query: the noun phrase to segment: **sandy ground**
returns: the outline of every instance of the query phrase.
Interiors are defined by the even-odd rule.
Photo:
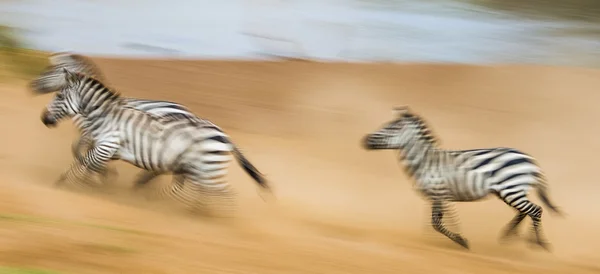
[[[173,204],[151,200],[150,192],[132,193],[128,190],[138,169],[123,163],[114,163],[121,177],[101,191],[84,193],[53,189],[51,185],[71,162],[69,146],[76,133],[69,121],[54,129],[46,129],[38,117],[50,96],[31,97],[21,83],[1,84],[0,117],[4,130],[0,144],[2,176],[0,191],[0,265],[34,267],[72,273],[332,273],[460,273],[600,273],[600,222],[596,155],[600,153],[597,123],[600,79],[598,71],[568,68],[526,67],[478,67],[446,65],[360,65],[295,62],[279,63],[129,61],[100,59],[100,63],[111,83],[127,96],[171,100],[185,103],[199,115],[220,124],[253,162],[274,183],[278,200],[266,204],[257,196],[253,181],[234,163],[229,178],[239,193],[240,208],[235,218],[214,220],[190,215]],[[391,117],[391,106],[408,105],[427,118],[447,148],[473,148],[497,146],[512,146],[536,156],[549,177],[551,198],[568,214],[564,219],[545,212],[543,219],[545,234],[554,247],[553,254],[529,247],[523,238],[504,245],[498,242],[499,233],[515,212],[497,199],[457,205],[461,231],[468,238],[473,249],[466,251],[434,233],[429,226],[428,207],[412,190],[409,182],[396,162],[394,152],[366,152],[359,147],[359,139]],[[156,185],[168,183],[171,176],[162,176]],[[529,231],[522,227],[522,235]]]

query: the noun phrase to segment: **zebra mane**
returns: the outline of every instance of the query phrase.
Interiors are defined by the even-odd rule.
[[[79,62],[90,64],[96,64],[91,60],[92,59],[85,56],[78,54],[70,54],[71,58]]]
[[[103,74],[96,63],[91,60],[91,58],[78,54],[71,54],[71,56],[76,62],[84,64],[93,68],[95,72],[95,79],[100,80],[104,82],[106,80]]]
[[[70,74],[76,77],[77,81],[83,82],[87,81],[91,82],[92,86],[97,86],[99,90],[103,90],[103,91],[111,94],[110,98],[114,98],[116,99],[121,97],[121,96],[120,92],[113,88],[105,84],[100,80],[97,78],[93,76],[84,74],[79,72],[73,72],[69,71]]]
[[[116,103],[120,105],[124,104],[121,96],[119,92],[111,88],[92,76],[77,72],[72,72],[65,70],[65,75],[67,78],[67,82],[78,82],[81,84],[90,84],[89,87],[96,87],[94,92],[98,95],[103,94],[109,95],[102,100],[101,104],[105,103],[110,102],[110,106]],[[92,106],[98,106],[96,102],[89,100],[92,98],[88,95],[86,95],[87,91],[83,90],[80,90],[82,96],[87,97],[87,99],[82,98],[82,102],[81,109],[82,114],[87,116]]]
[[[406,112],[402,114],[402,119],[408,119],[419,127],[421,135],[420,139],[430,143],[435,146],[439,146],[441,144],[441,140],[434,133],[426,120],[422,117],[414,113],[410,112]]]
[[[94,72],[96,79],[106,82],[106,78],[99,68],[99,66],[90,58],[80,54],[73,53],[66,51],[68,52],[55,52],[51,54],[49,58],[51,64],[56,66],[65,65],[82,65],[92,69]]]
[[[67,51],[63,52],[55,52],[51,54],[49,58],[51,63],[55,64],[53,65],[57,65],[60,63],[66,63],[70,61],[74,61],[76,62],[95,65],[95,63],[89,58],[83,55],[70,52]]]

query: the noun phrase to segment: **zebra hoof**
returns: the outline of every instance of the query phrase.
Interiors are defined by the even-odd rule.
[[[258,195],[263,201],[264,202],[268,202],[274,200],[276,200],[276,197],[270,188],[262,188],[256,190]]]
[[[534,239],[529,239],[529,241],[530,247],[534,248],[537,247],[546,250],[547,252],[551,252],[553,251],[552,246],[551,244],[545,241]]]
[[[511,231],[509,231],[502,234],[499,238],[499,242],[502,243],[507,243],[520,237],[520,234],[515,230]]]
[[[64,174],[62,175],[55,181],[53,185],[55,188],[59,188],[60,190],[64,184],[65,179],[66,181],[66,175]]]
[[[461,236],[456,236],[456,238],[454,240],[455,242],[464,248],[468,250],[470,249],[469,245],[467,240]]]

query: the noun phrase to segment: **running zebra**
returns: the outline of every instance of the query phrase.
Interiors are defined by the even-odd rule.
[[[65,181],[71,182],[88,181],[93,173],[101,172],[110,160],[123,160],[148,171],[160,173],[173,173],[175,182],[172,186],[171,193],[189,206],[196,206],[198,194],[208,194],[213,197],[231,197],[230,187],[225,178],[232,153],[244,170],[265,190],[270,191],[270,187],[261,173],[249,162],[221,129],[208,121],[192,117],[178,118],[157,116],[129,106],[118,93],[104,85],[100,81],[86,75],[64,70],[66,86],[58,91],[41,116],[42,122],[49,127],[56,126],[60,120],[79,114],[85,117],[87,134],[95,141],[95,146],[83,157],[82,161],[75,161],[67,172],[58,180],[57,185],[61,185]],[[182,196],[183,181],[189,181],[192,193],[186,197]]]
[[[49,57],[49,65],[36,79],[32,80],[29,84],[30,89],[36,94],[44,94],[54,92],[62,89],[66,85],[64,73],[64,70],[85,74],[98,80],[105,84],[107,81],[100,69],[91,59],[81,55],[68,52],[54,52]],[[161,101],[130,98],[122,98],[123,102],[128,106],[159,116],[173,116],[173,118],[184,117],[197,117],[186,107],[177,103],[166,101]],[[76,128],[80,129],[81,136],[73,142],[71,150],[74,158],[80,160],[89,149],[93,147],[93,140],[89,137],[85,135],[82,129],[86,128],[84,117],[79,114],[73,116],[72,120]],[[161,174],[154,172],[143,171],[138,175],[140,182],[148,182]],[[107,167],[99,173],[105,181],[110,174],[117,174],[116,169]]]
[[[442,219],[448,202],[467,202],[480,200],[493,193],[518,212],[516,216],[511,220],[503,234],[502,239],[517,234],[517,227],[527,215],[532,219],[535,238],[529,241],[549,250],[549,244],[542,239],[541,232],[542,208],[528,200],[527,195],[530,188],[537,188],[537,192],[543,203],[554,212],[561,214],[557,207],[549,201],[545,177],[533,158],[513,148],[491,148],[468,150],[444,150],[438,146],[438,141],[422,118],[412,112],[406,107],[395,108],[396,115],[395,119],[387,123],[380,129],[366,136],[361,143],[366,150],[399,149],[399,159],[408,175],[412,178],[415,189],[432,204],[432,225],[434,229],[465,248],[469,248],[467,240],[459,234],[448,230],[443,224]]]

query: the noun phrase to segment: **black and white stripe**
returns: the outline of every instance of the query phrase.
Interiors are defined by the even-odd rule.
[[[32,91],[37,94],[44,94],[54,92],[60,90],[66,85],[64,73],[64,70],[80,73],[94,78],[105,84],[108,82],[100,69],[91,59],[81,55],[69,52],[56,52],[49,56],[50,65],[35,79],[30,82],[29,85]],[[188,117],[197,117],[188,108],[180,104],[172,102],[131,98],[122,98],[123,103],[130,107],[159,116]],[[78,113],[71,118],[76,128],[80,129],[81,136],[72,143],[72,154],[75,159],[81,160],[83,156],[93,145],[93,140],[87,137],[84,131],[86,127],[85,118]],[[146,182],[151,180],[160,174],[154,172],[142,171],[139,176]],[[107,168],[99,173],[105,178],[111,173],[116,174],[116,170],[106,167]]]
[[[534,158],[518,150],[511,148],[491,148],[468,150],[446,150],[439,148],[437,140],[423,119],[417,115],[410,112],[407,107],[396,108],[397,116],[378,130],[366,136],[363,141],[364,148],[368,150],[391,149],[399,150],[399,159],[408,175],[412,178],[416,190],[432,203],[432,224],[434,229],[464,247],[468,248],[467,240],[457,233],[452,232],[444,227],[442,220],[447,202],[459,202],[476,201],[493,194],[515,209],[517,214],[507,227],[502,238],[517,234],[517,227],[527,215],[532,219],[535,236],[534,243],[546,248],[548,244],[542,240],[541,227],[542,208],[527,199],[528,192],[532,187],[537,188],[537,192],[543,203],[554,212],[561,213],[549,200],[547,193],[547,186],[545,178]]]
[[[172,185],[171,193],[190,206],[200,201],[196,198],[219,197],[231,197],[232,192],[225,178],[232,154],[248,174],[265,190],[269,190],[266,180],[261,174],[244,156],[221,129],[208,121],[194,117],[156,116],[129,106],[123,98],[97,80],[82,74],[74,73],[65,70],[66,86],[56,94],[42,115],[42,121],[49,127],[57,124],[60,120],[79,114],[85,117],[85,134],[94,140],[94,147],[79,161],[75,161],[71,168],[61,179],[59,183],[66,182],[88,181],[93,173],[101,172],[109,161],[119,159],[126,161],[140,168],[157,173],[173,173],[176,184]],[[191,192],[181,192],[185,182]]]

